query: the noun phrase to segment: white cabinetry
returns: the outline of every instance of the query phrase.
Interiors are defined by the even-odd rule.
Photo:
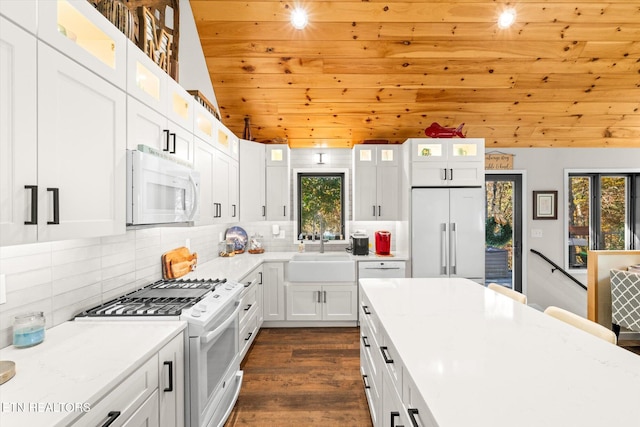
[[[253,270],[240,281],[245,287],[241,295],[241,303],[239,336],[240,354],[240,361],[244,358],[255,338],[262,324],[264,316],[263,313],[263,300],[262,265]]]
[[[18,25],[32,34],[36,34],[37,12],[37,0],[2,0],[0,3],[0,14]]]
[[[407,139],[411,155],[411,186],[484,186],[484,139],[478,138],[444,138],[437,139],[423,138]]]
[[[255,142],[246,140],[240,140],[240,218],[242,222],[264,221],[266,218],[266,203],[265,194],[266,190],[265,181],[266,172],[265,155],[265,144]]]
[[[284,273],[284,263],[280,262],[268,262],[263,264],[263,289],[264,293],[263,298],[264,322],[285,320],[285,296]]]
[[[159,376],[158,389],[159,417],[160,427],[183,427],[185,418],[184,409],[184,397],[185,393],[184,386],[184,346],[185,346],[183,334],[176,336],[176,337],[159,351],[159,362],[158,366]]]
[[[290,177],[289,162],[290,152],[287,144],[269,144],[266,147],[266,217],[267,221],[282,221],[290,219],[289,203],[290,203]]]
[[[38,240],[57,240],[125,233],[126,128],[126,96],[124,92],[42,42],[38,42],[38,224]]]
[[[184,426],[184,350],[183,334],[181,333],[146,361],[106,395],[96,399],[97,403],[93,404],[90,411],[86,412],[74,425],[82,426],[95,425],[128,426],[141,426],[180,427]]]
[[[238,216],[238,166],[237,162],[199,138],[195,138],[195,148],[194,163],[195,167],[200,173],[200,218],[197,225],[206,225],[214,223],[224,223],[236,221]]]
[[[123,90],[126,88],[127,39],[116,27],[103,16],[87,0],[50,0],[46,1],[38,1],[37,6],[38,11],[37,32],[38,38],[42,40],[75,61]],[[91,111],[91,104],[83,104],[83,108]]]
[[[397,220],[399,215],[400,171],[399,164],[400,146],[380,145],[357,145],[354,149],[354,220]]]
[[[313,284],[289,283],[286,290],[287,296],[287,321],[351,321],[357,319],[357,288],[355,284]]]
[[[37,238],[37,215],[33,210],[37,205],[37,188],[37,140],[36,111],[37,107],[36,42],[37,38],[0,16],[0,208],[0,245],[5,245],[35,242]],[[4,2],[0,2],[0,12],[4,12],[6,8]]]

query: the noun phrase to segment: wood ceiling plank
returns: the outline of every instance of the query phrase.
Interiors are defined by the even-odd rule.
[[[314,25],[304,32],[292,30],[288,22],[259,21],[241,22],[199,21],[197,27],[202,39],[227,43],[231,41],[253,41],[257,39],[256,34],[260,35],[260,40],[280,41],[303,40],[311,41],[394,40],[425,41],[441,40],[492,41],[500,40],[523,41],[561,41],[565,40],[586,41],[640,41],[640,25],[622,25],[618,22],[613,23],[581,23],[546,22],[542,23],[528,22],[518,22],[510,29],[506,31],[499,29],[494,22],[412,22],[408,23],[388,22],[325,22],[320,25]]]
[[[419,103],[439,101],[452,102],[486,102],[501,101],[508,98],[514,102],[523,102],[527,101],[534,102],[565,101],[619,101],[625,99],[640,99],[640,88],[633,89],[625,88],[604,88],[596,87],[589,90],[581,91],[573,89],[554,89],[538,88],[534,90],[513,88],[504,90],[486,89],[417,89],[415,101]]]
[[[300,41],[296,40],[286,41],[273,40],[249,42],[235,41],[220,43],[209,40],[202,40],[202,46],[205,57],[218,57],[222,58],[239,57],[245,58],[271,56],[276,57],[285,57],[360,58],[427,58],[464,59],[491,58],[495,59],[516,58],[578,58],[586,42],[568,41],[498,41],[491,43],[480,41],[391,41],[387,40],[373,41]]]
[[[605,89],[618,89],[627,88],[631,90],[638,89],[640,82],[638,75],[633,75],[629,73],[587,74],[568,74],[557,73],[553,74],[519,74],[513,89],[557,89],[572,88],[584,91],[596,88]]]
[[[397,22],[410,23],[415,21],[426,22],[494,22],[500,10],[493,1],[463,2],[401,2],[323,1],[314,1],[304,5],[309,15],[311,23],[364,21],[365,22]],[[588,3],[584,2],[577,6],[575,2],[541,2],[532,3],[519,3],[517,8],[518,15],[524,17],[526,22],[566,22],[635,23],[640,16],[637,6],[632,3],[606,3],[603,8],[602,3]],[[266,1],[211,1],[191,0],[190,4],[194,15],[198,17],[198,21],[227,21],[232,22],[273,20],[274,21],[289,21],[290,3]]]
[[[307,102],[322,103],[380,102],[411,103],[416,101],[418,89],[384,88],[338,89],[324,88],[320,89],[312,88],[280,88],[267,91],[261,89],[245,88],[240,92],[235,89],[221,87],[216,90],[216,94],[227,100],[225,105],[234,105],[239,102],[274,102],[273,99],[278,99],[278,104]]]
[[[237,88],[260,88],[267,89],[287,87],[294,88],[341,88],[345,89],[354,88],[420,88],[509,88],[514,85],[510,75],[495,75],[488,73],[484,75],[453,76],[443,75],[434,76],[417,74],[395,75],[368,75],[346,74],[324,75],[301,75],[289,74],[284,76],[276,75],[254,75],[247,77],[236,74],[221,76],[214,74],[209,74],[214,87],[223,86]]]

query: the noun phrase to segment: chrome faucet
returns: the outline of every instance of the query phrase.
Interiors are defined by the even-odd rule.
[[[325,226],[324,221],[321,215],[319,213],[314,216],[313,233],[313,240],[315,240],[316,221],[319,222],[320,236],[320,253],[324,253],[324,243],[328,241],[324,239]]]

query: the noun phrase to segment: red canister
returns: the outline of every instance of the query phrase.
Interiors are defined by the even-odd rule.
[[[377,255],[390,255],[391,239],[391,233],[387,231],[375,231],[375,251]]]

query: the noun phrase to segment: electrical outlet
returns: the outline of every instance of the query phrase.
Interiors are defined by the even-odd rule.
[[[531,237],[538,238],[542,238],[543,236],[543,230],[541,229],[531,229]]]
[[[4,274],[0,274],[0,304],[5,304],[6,302],[6,281],[5,276]]]

